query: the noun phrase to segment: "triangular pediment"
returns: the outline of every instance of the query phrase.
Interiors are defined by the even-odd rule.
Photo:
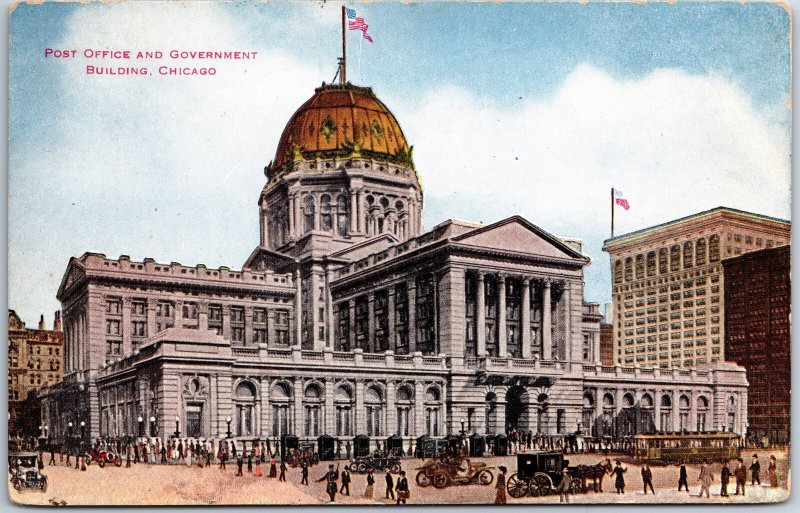
[[[85,275],[85,270],[82,263],[77,259],[73,257],[70,261],[63,277],[57,294],[57,298],[61,298],[64,292],[70,288],[75,283],[82,279]]]
[[[352,261],[360,260],[372,254],[384,251],[399,242],[392,234],[383,234],[339,251],[330,255],[333,258],[342,259]]]
[[[549,233],[519,216],[515,216],[504,220],[466,233],[451,239],[459,244],[489,249],[500,250],[559,259],[586,259],[586,257],[567,245],[557,237]]]
[[[257,247],[251,254],[243,266],[243,268],[254,272],[263,272],[268,271],[281,272],[290,272],[296,264],[295,258],[263,247]]]

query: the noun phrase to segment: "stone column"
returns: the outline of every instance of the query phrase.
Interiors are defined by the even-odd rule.
[[[522,286],[521,315],[521,327],[522,359],[530,359],[532,352],[531,344],[530,321],[530,280],[526,277],[522,277],[521,282]]]
[[[572,308],[571,298],[572,300],[571,284],[567,281],[564,285],[564,293],[559,305],[563,311],[564,321],[563,340],[559,341],[559,346],[563,348],[565,361],[570,362],[572,361]],[[580,350],[580,345],[576,347]]]
[[[596,332],[592,334],[593,348],[593,354],[594,362],[597,366],[601,364],[600,349],[600,334]]]
[[[299,192],[294,195],[295,199],[294,204],[295,230],[295,236],[298,237],[303,234],[304,230],[304,221],[302,216],[301,203],[301,197]]]
[[[294,412],[293,427],[289,430],[296,436],[303,436],[305,433],[303,400],[304,394],[302,378],[296,377],[294,381],[294,391],[293,395],[294,403]]]
[[[302,280],[299,267],[295,272],[295,292],[296,296],[295,301],[295,340],[293,345],[300,347],[302,347],[302,325],[303,321],[302,316],[303,307],[302,302]]]
[[[697,411],[697,403],[698,393],[693,389],[690,398],[690,409],[688,425],[688,431],[697,431],[698,427],[697,418],[698,409]]]
[[[261,391],[261,431],[260,435],[263,437],[270,436],[272,432],[272,408],[270,402],[270,382],[268,378],[263,377],[259,379]]]
[[[262,247],[269,247],[269,218],[266,199],[261,204],[261,214],[260,219],[261,223],[261,233]]]
[[[132,344],[131,337],[132,333],[131,312],[131,297],[125,297],[122,302],[122,318],[121,322],[122,338],[122,353],[125,357],[132,353]]]
[[[296,202],[295,195],[290,193],[289,196],[289,236],[293,238],[295,237],[297,230],[296,210],[295,205]]]
[[[595,426],[597,426],[595,430],[597,436],[604,435],[606,433],[601,433],[601,429],[602,428],[598,427],[603,425],[603,403],[605,392],[604,390],[597,388],[595,396]],[[593,435],[592,432],[588,434]]]
[[[390,286],[387,291],[388,301],[387,300],[388,318],[388,349],[394,351],[396,347],[396,331],[395,327],[396,321],[395,302],[396,302],[394,286]]]
[[[147,303],[146,311],[147,327],[147,336],[151,337],[156,334],[156,306],[154,300],[150,299]]]
[[[335,418],[334,395],[334,390],[335,384],[332,377],[326,377],[324,380],[325,386],[324,395],[325,402],[324,415],[323,434],[333,435],[335,431]]]
[[[663,427],[661,424],[661,403],[660,399],[662,392],[659,390],[654,392],[650,392],[653,398],[654,406],[654,417],[653,422],[655,431],[659,432],[663,431]]]
[[[499,301],[498,324],[498,357],[507,357],[507,338],[506,309],[506,276],[500,273],[497,278],[498,282],[498,297]]]
[[[408,313],[408,326],[409,348],[409,354],[413,354],[416,350],[416,288],[415,281],[413,278],[407,281]]]
[[[543,286],[542,339],[542,359],[547,360],[552,360],[552,349],[551,302],[551,284],[549,280],[545,280]]]
[[[672,425],[673,431],[680,431],[680,411],[679,404],[680,394],[677,389],[672,389]]]
[[[243,344],[246,346],[251,346],[253,343],[253,307],[249,305],[245,306],[244,313],[244,333]]]
[[[355,413],[355,435],[366,434],[366,415],[364,403],[364,394],[365,388],[363,379],[357,379],[356,382]]]
[[[374,353],[376,351],[375,328],[376,324],[375,319],[375,294],[373,290],[368,293],[368,322],[367,345],[364,352],[370,352]]]
[[[392,380],[388,380],[386,386],[386,417],[384,433],[385,435],[389,436],[393,434],[397,434],[397,426],[396,415],[395,398],[396,394],[395,387],[395,382]]]
[[[231,341],[232,335],[230,315],[230,306],[226,305],[222,309],[222,335],[226,340]]]
[[[414,402],[414,431],[413,436],[416,437],[420,436],[425,433],[425,422],[424,397],[425,391],[423,382],[419,381],[415,381]]]
[[[355,189],[350,189],[349,194],[350,194],[349,217],[349,230],[351,235],[358,231],[358,224],[357,201],[357,193]]]
[[[334,308],[330,286],[330,282],[332,281],[332,271],[328,269],[325,275],[325,296],[326,302],[325,302],[327,326],[326,331],[326,346],[332,348],[334,347],[335,333],[335,315]]]
[[[479,271],[477,273],[477,287],[476,298],[477,302],[476,309],[476,319],[477,357],[486,357],[486,338],[485,285],[485,280],[483,272]]]
[[[359,233],[366,233],[365,219],[363,190],[358,188],[357,192],[357,225]]]
[[[348,307],[350,311],[349,320],[349,339],[350,351],[356,348],[355,317],[356,310],[355,307],[355,299],[348,300]]]

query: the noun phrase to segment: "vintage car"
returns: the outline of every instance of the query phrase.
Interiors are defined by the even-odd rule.
[[[38,489],[44,492],[47,490],[47,477],[37,469],[38,457],[37,453],[14,453],[9,455],[9,468],[11,476],[11,483],[14,489],[18,491],[31,488]]]
[[[494,479],[494,475],[490,469],[495,468],[487,466],[484,462],[472,462],[465,457],[458,460],[446,460],[442,461],[432,460],[421,467],[417,468],[416,482],[419,487],[426,487],[432,485],[436,488],[442,488],[452,485],[462,485],[473,484],[490,485]]]
[[[566,467],[572,481],[570,487],[570,493],[574,494],[587,492],[586,479],[593,477],[592,473],[596,467],[588,466],[570,467],[561,452],[547,451],[517,455],[517,471],[508,478],[506,484],[508,495],[516,499],[527,495],[538,496],[547,495],[556,491],[563,478],[562,470]]]
[[[400,458],[395,456],[371,455],[366,457],[355,458],[351,463],[350,466],[351,471],[358,473],[366,473],[370,470],[375,471],[384,471],[389,470],[391,473],[396,474],[400,472],[401,468]]]
[[[95,461],[101,469],[107,464],[112,464],[121,467],[122,463],[122,456],[110,450],[91,448],[86,453],[85,461],[88,464]]]

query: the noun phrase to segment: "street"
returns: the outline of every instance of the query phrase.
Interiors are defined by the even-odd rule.
[[[265,476],[260,478],[244,469],[244,476],[236,477],[236,466],[229,464],[223,472],[216,464],[210,468],[186,467],[182,465],[160,465],[136,464],[129,468],[122,467],[89,465],[86,472],[62,465],[46,466],[43,471],[48,477],[47,492],[9,490],[12,501],[29,505],[47,505],[51,499],[64,502],[68,505],[179,505],[242,504],[281,504],[292,505],[329,503],[324,484],[315,482],[327,472],[327,461],[309,469],[309,486],[300,485],[300,468],[288,468],[286,482],[268,478],[268,464],[264,470]],[[604,492],[569,496],[571,503],[761,503],[782,501],[788,498],[788,464],[786,451],[759,452],[762,468],[766,470],[768,455],[775,454],[778,464],[779,488],[769,488],[765,470],[761,472],[762,486],[751,487],[749,474],[746,497],[734,496],[735,482],[729,484],[730,498],[720,497],[719,474],[721,464],[712,465],[714,477],[710,498],[699,498],[699,465],[687,465],[690,492],[677,492],[678,467],[651,467],[656,495],[643,495],[640,466],[622,463],[627,469],[625,495],[614,493],[613,478],[605,478],[603,485]],[[411,495],[409,504],[492,504],[495,497],[495,482],[488,486],[475,485],[453,486],[439,490],[429,487],[421,489],[415,483],[416,468],[423,464],[423,460],[403,459],[403,468],[407,471]],[[384,499],[385,488],[384,473],[375,473],[376,482],[373,500],[365,498],[366,475],[353,474],[349,497],[336,494],[336,504],[388,504],[394,501]],[[494,467],[506,465],[509,477],[516,469],[516,456],[473,458]],[[508,498],[508,503],[559,503],[558,494],[543,497]],[[566,455],[572,465],[597,463],[604,457],[600,454]],[[742,452],[748,467],[752,452]],[[340,471],[345,466],[341,460]]]

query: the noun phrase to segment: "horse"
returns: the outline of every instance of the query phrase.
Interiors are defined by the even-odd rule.
[[[594,465],[578,465],[578,476],[581,481],[582,487],[585,491],[587,489],[586,480],[591,479],[593,483],[593,488],[596,493],[603,492],[602,483],[605,476],[613,474],[613,468],[610,459],[607,458]]]

